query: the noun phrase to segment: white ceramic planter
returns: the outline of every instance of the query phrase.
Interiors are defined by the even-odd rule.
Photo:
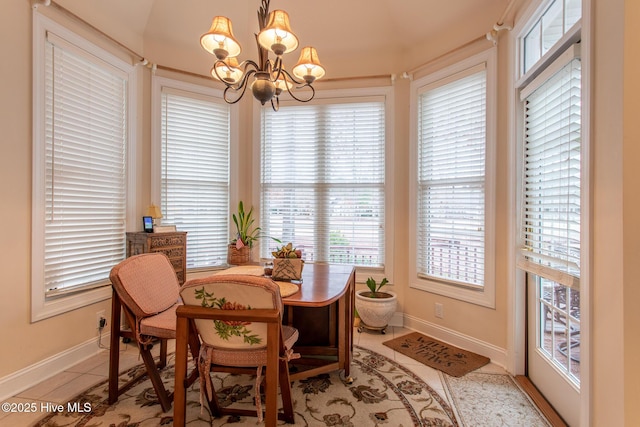
[[[392,295],[392,298],[373,298],[362,296],[370,290],[364,289],[356,292],[355,306],[362,323],[364,327],[380,329],[384,331],[389,321],[395,312],[397,304],[397,295],[391,291],[380,291]]]

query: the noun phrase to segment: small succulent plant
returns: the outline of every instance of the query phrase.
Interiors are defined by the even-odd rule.
[[[301,250],[295,249],[290,241],[288,244],[284,245],[277,250],[272,252],[273,258],[301,258],[302,254],[301,255]]]

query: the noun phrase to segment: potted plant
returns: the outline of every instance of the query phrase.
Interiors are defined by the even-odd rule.
[[[397,295],[391,291],[381,291],[381,288],[388,284],[388,280],[384,277],[379,284],[371,276],[366,280],[367,289],[356,291],[356,298],[355,302],[356,310],[360,319],[360,325],[357,332],[362,332],[362,328],[377,330],[384,334],[389,321],[395,312],[397,304]]]
[[[232,218],[236,228],[235,237],[228,246],[228,250],[227,263],[235,265],[243,265],[251,262],[251,251],[253,244],[260,236],[260,227],[254,227],[253,207],[246,213],[244,209],[243,202],[239,201],[237,213],[232,214]]]
[[[275,251],[271,252],[274,258],[273,263],[273,267],[271,275],[274,279],[287,280],[301,280],[302,276],[302,270],[304,266],[304,260],[302,260],[302,252],[293,246],[291,242],[282,246]]]

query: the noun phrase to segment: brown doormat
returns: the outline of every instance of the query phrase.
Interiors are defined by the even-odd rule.
[[[384,342],[383,344],[426,365],[442,371],[447,374],[454,377],[459,377],[489,363],[490,359],[486,357],[455,347],[417,332],[415,332]]]

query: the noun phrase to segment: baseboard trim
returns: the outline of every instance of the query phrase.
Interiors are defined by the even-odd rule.
[[[402,327],[404,326],[403,319],[404,318],[403,313],[399,312],[395,312],[389,322],[389,326],[393,326]]]
[[[405,314],[403,320],[404,327],[417,331],[441,341],[484,356],[490,358],[492,363],[494,363],[506,370],[507,362],[507,354],[506,349],[479,340],[475,338],[427,321]]]
[[[82,343],[32,365],[17,371],[0,379],[0,401],[4,401],[9,398],[57,374],[90,357],[105,350],[98,346],[98,338],[96,337]],[[109,343],[110,333],[102,334],[101,343]]]

